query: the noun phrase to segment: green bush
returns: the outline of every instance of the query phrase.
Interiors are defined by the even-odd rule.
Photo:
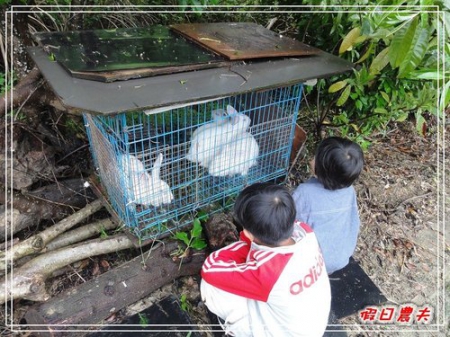
[[[334,8],[329,1],[320,1],[308,0],[303,3],[320,6],[308,21],[308,26],[299,28],[321,33],[317,38],[323,49],[337,54],[355,63],[355,69],[352,74],[346,74],[326,80],[322,87],[328,87],[328,94],[323,94],[319,109],[331,105],[327,115],[321,114],[318,123],[324,123],[327,118],[331,120],[331,124],[339,127],[344,135],[361,139],[376,131],[385,130],[390,121],[403,121],[410,116],[415,118],[417,132],[423,132],[425,119],[424,114],[430,114],[442,119],[444,109],[449,103],[449,72],[443,73],[450,63],[450,49],[448,39],[450,26],[449,9],[442,1],[425,0],[393,1],[379,1],[377,6],[371,6],[364,0],[352,1],[352,5],[360,6],[358,12],[353,8],[339,7],[339,13],[327,13]],[[340,1],[345,5],[350,5],[345,1]],[[306,25],[301,20],[298,25]]]

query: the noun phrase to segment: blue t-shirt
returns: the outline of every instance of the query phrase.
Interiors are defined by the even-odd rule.
[[[353,186],[336,190],[327,190],[316,178],[312,178],[296,187],[293,196],[296,205],[297,219],[306,223],[313,228],[322,250],[328,274],[341,269],[347,265],[356,247],[360,224],[356,195]]]

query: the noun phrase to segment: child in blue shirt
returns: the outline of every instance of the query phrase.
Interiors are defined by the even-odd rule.
[[[355,190],[352,185],[361,173],[364,163],[363,152],[359,145],[349,140],[338,137],[330,137],[323,140],[316,150],[315,157],[311,164],[315,176],[298,186],[293,193],[293,197],[296,204],[297,219],[310,225],[315,233],[322,251],[327,271],[330,274],[345,267],[356,247],[357,239],[359,233],[360,221]]]

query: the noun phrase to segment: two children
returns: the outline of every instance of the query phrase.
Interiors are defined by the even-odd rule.
[[[357,144],[342,138],[330,137],[321,142],[315,153],[314,170],[316,177],[298,186],[292,196],[284,187],[267,183],[259,183],[246,187],[238,197],[234,206],[235,220],[243,229],[240,235],[240,240],[213,253],[206,259],[201,272],[202,278],[201,289],[202,299],[209,309],[223,320],[222,326],[229,335],[236,336],[322,336],[326,328],[329,314],[331,297],[328,275],[346,266],[355,248],[360,225],[356,199],[356,194],[352,185],[361,172],[364,162],[362,150]]]
[[[323,258],[315,235],[307,224],[295,221],[296,213],[294,201],[288,190],[282,186],[266,183],[257,183],[244,189],[237,199],[234,207],[235,221],[244,228],[240,235],[241,240],[212,253],[205,261],[202,270],[201,295],[207,307],[224,321],[223,327],[226,332],[234,336],[322,336],[326,328],[330,307],[331,298],[329,281]]]

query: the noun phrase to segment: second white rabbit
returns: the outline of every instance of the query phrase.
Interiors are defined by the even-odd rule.
[[[236,174],[247,175],[250,168],[257,164],[257,160],[259,153],[259,147],[257,142],[253,136],[249,132],[245,132],[235,137],[237,138],[225,145],[223,147],[219,155],[216,156],[210,163],[208,170],[209,174],[213,176],[228,176]]]
[[[248,128],[251,121],[249,117],[243,114],[238,113],[234,108],[229,105],[227,107],[227,113],[229,117],[224,123],[222,119],[214,118],[212,122],[200,127],[195,131],[191,140],[191,145],[186,158],[190,161],[195,162],[204,167],[208,167],[212,159],[219,155],[222,151],[223,146],[229,143],[239,135],[245,132]]]

